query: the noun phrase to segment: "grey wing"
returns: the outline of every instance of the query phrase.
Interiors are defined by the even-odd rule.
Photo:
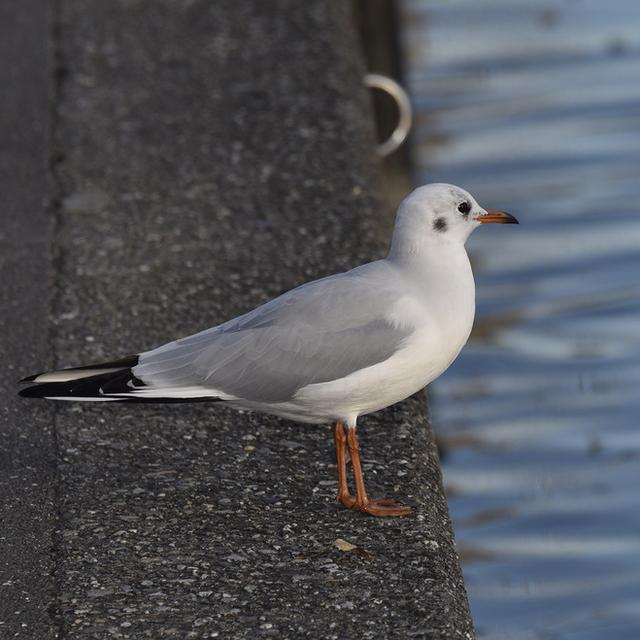
[[[156,388],[205,387],[232,397],[258,402],[277,402],[289,400],[297,390],[307,385],[339,379],[353,372],[380,362],[391,356],[412,331],[396,327],[384,318],[399,295],[387,280],[356,270],[307,284],[293,290],[250,312],[226,323],[143,354],[133,373],[146,384]]]

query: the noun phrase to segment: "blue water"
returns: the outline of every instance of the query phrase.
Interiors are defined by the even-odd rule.
[[[472,339],[451,369],[430,388],[433,422],[442,446],[445,481],[478,636],[487,639],[640,639],[640,0],[401,0],[407,78],[418,116],[412,143],[417,182],[447,181],[468,188],[486,208],[505,209],[520,218],[521,226],[481,227],[468,242],[477,281],[478,315]]]

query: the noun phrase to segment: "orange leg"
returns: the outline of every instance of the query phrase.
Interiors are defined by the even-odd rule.
[[[346,507],[364,512],[374,516],[385,516],[389,517],[409,515],[413,510],[409,507],[393,501],[384,499],[370,500],[367,495],[363,477],[360,458],[359,445],[355,429],[350,427],[346,439],[346,443],[349,449],[352,465],[356,489],[356,494],[355,498],[349,493],[346,476],[345,437],[343,424],[338,422],[335,428],[335,438],[337,455],[339,487],[337,499]]]
[[[346,460],[346,443],[347,439],[345,433],[343,424],[336,421],[334,433],[337,460],[338,482],[338,493],[336,499],[348,508],[352,508],[355,503],[355,497],[350,494],[347,481]]]

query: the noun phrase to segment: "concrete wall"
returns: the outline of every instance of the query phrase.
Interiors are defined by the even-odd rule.
[[[400,520],[378,520],[345,510],[335,502],[335,462],[330,427],[311,427],[205,405],[141,406],[36,405],[13,398],[12,380],[48,365],[72,365],[141,350],[216,324],[300,283],[383,255],[388,229],[376,187],[379,178],[367,95],[361,84],[363,67],[347,4],[314,0],[234,1],[60,0],[50,14],[48,3],[13,3],[0,29],[23,34],[4,45],[21,65],[8,82],[16,91],[0,97],[0,114],[15,128],[28,128],[33,135],[15,137],[16,150],[2,156],[10,204],[3,211],[8,260],[3,261],[2,298],[18,305],[5,317],[4,360],[12,364],[1,386],[10,408],[3,416],[3,436],[2,495],[15,544],[0,550],[2,574],[19,578],[1,591],[4,628],[28,638],[240,638],[471,637],[472,630],[432,436],[422,395],[363,421],[361,435],[370,494],[401,498],[417,506],[417,516]],[[338,537],[356,544],[362,551],[342,552],[334,544]],[[22,559],[10,551],[32,535]],[[28,182],[18,183],[24,166],[33,166]]]

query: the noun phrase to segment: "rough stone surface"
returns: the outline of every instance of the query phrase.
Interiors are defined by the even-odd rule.
[[[314,0],[233,1],[177,0],[117,0],[87,5],[86,0],[61,0],[57,33],[60,63],[52,156],[56,161],[55,289],[51,306],[51,348],[57,365],[75,365],[141,350],[216,324],[306,280],[340,270],[383,254],[388,227],[378,201],[371,120],[347,4]],[[360,431],[369,493],[402,499],[416,506],[417,516],[396,520],[373,519],[345,510],[335,502],[335,462],[330,427],[314,427],[202,405],[59,405],[54,413],[59,455],[59,523],[54,556],[56,590],[52,621],[64,638],[471,638],[472,628],[441,482],[439,466],[422,396],[363,420]],[[24,404],[24,413],[51,422],[51,408]],[[339,537],[358,547],[347,552],[334,545]]]
[[[22,402],[16,395],[16,380],[22,371],[51,364],[47,340],[46,320],[48,313],[50,248],[52,224],[47,210],[48,136],[50,81],[49,52],[50,16],[39,0],[9,0],[0,2],[0,205],[0,402],[0,638],[35,638],[46,640],[55,636],[47,608],[54,591],[51,550],[55,518],[54,495],[55,465],[55,443],[51,427],[53,408]]]

